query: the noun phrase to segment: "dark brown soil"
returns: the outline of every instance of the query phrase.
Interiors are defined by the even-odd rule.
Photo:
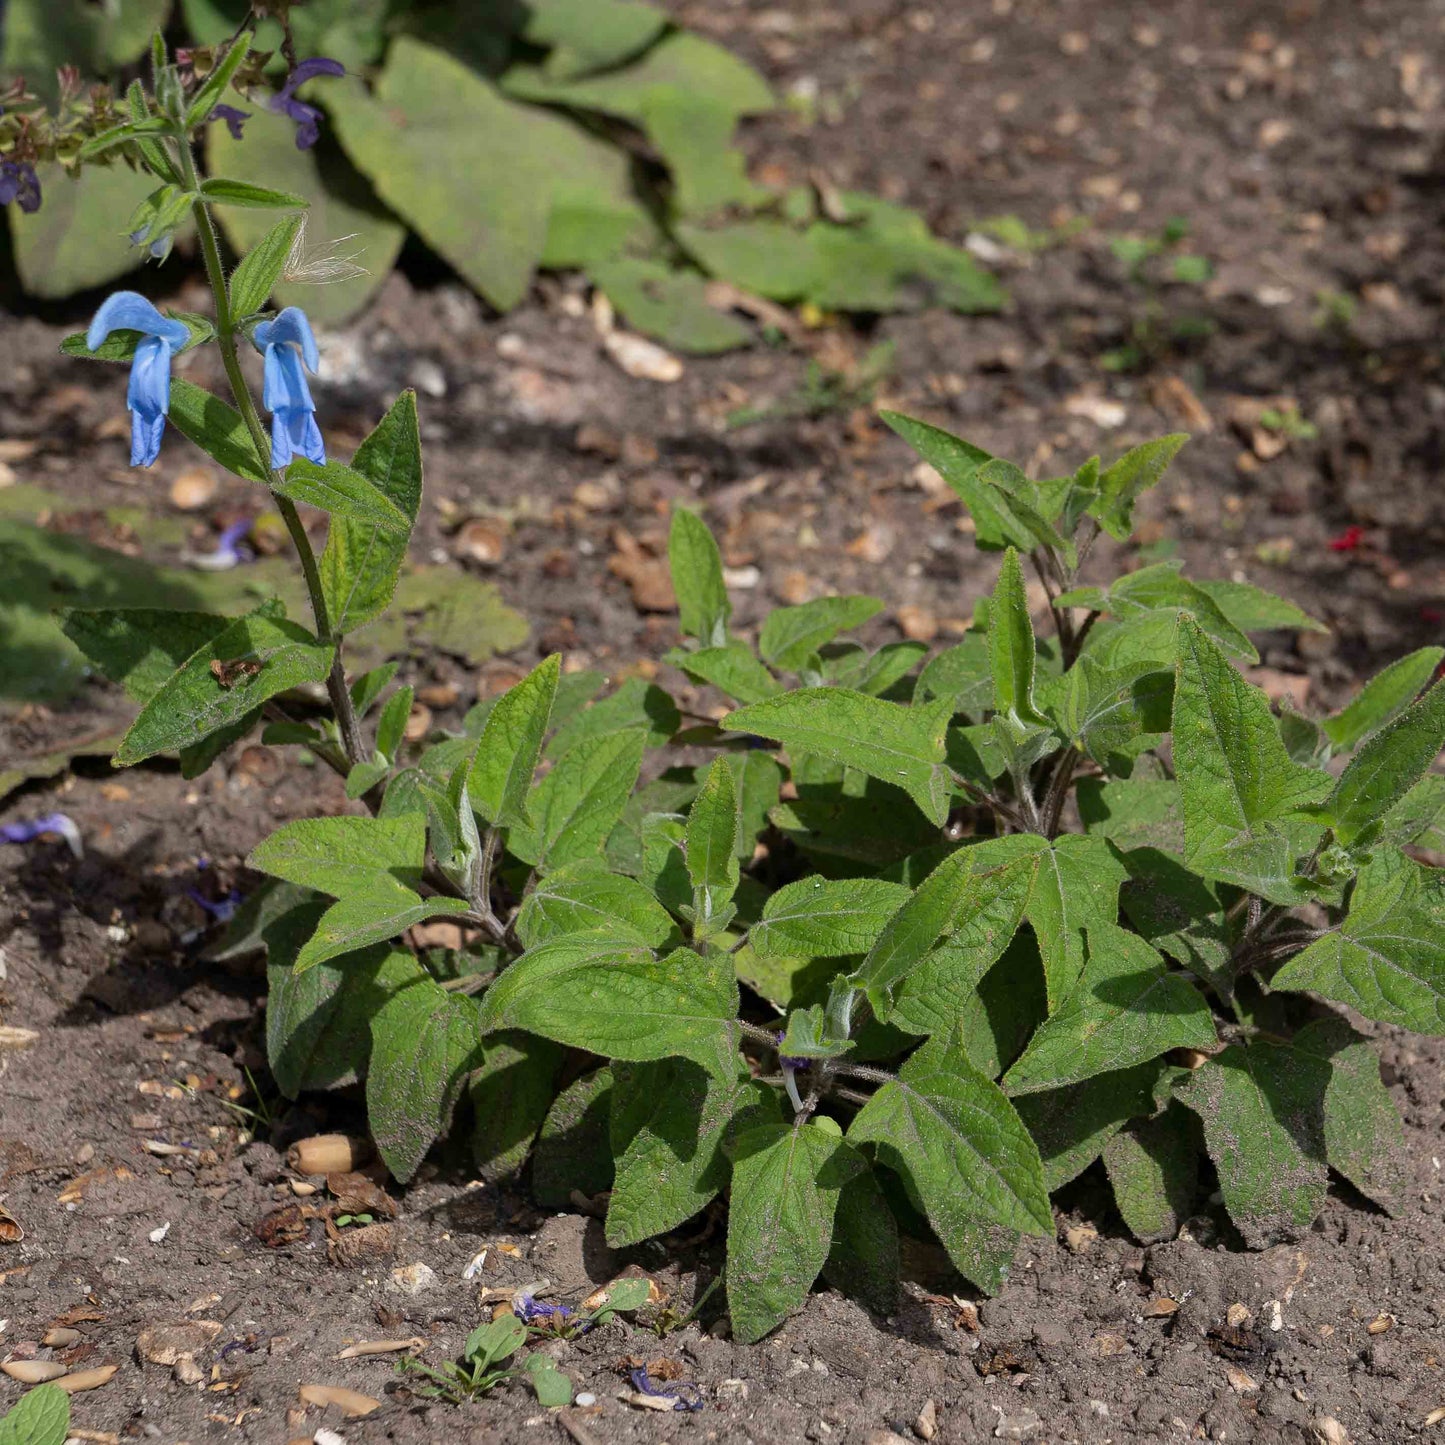
[[[321,1226],[276,1249],[256,1238],[257,1221],[295,1197],[275,1146],[320,1127],[356,1125],[354,1100],[311,1098],[268,1124],[235,1112],[273,1094],[261,1065],[260,978],[200,966],[190,936],[205,920],[185,890],[245,886],[238,859],[281,819],[344,803],[334,783],[256,749],[189,784],[165,766],[118,776],[93,763],[0,804],[5,822],[62,807],[79,823],[88,851],[77,863],[56,846],[0,847],[0,1024],[40,1031],[30,1049],[0,1048],[0,1201],[27,1233],[0,1248],[0,1353],[20,1353],[60,1317],[81,1309],[76,1361],[120,1366],[111,1383],[75,1401],[76,1423],[126,1439],[287,1441],[329,1426],[350,1440],[863,1441],[882,1429],[906,1435],[932,1399],[939,1440],[1409,1442],[1445,1399],[1445,1231],[1441,1217],[1445,1047],[1385,1034],[1386,1076],[1407,1119],[1406,1212],[1393,1222],[1341,1193],[1299,1244],[1252,1256],[1225,1249],[1202,1220],[1191,1237],[1145,1251],[1130,1243],[1092,1175],[1067,1194],[1058,1237],[1022,1256],[1003,1295],[978,1306],[977,1332],[925,1257],[898,1316],[882,1321],[825,1292],[761,1347],[741,1348],[692,1326],[663,1340],[619,1324],[563,1348],[562,1365],[600,1405],[552,1418],[519,1386],[457,1412],[392,1393],[389,1359],[334,1360],[353,1340],[424,1336],[429,1360],[450,1359],[481,1314],[478,1292],[546,1278],[569,1303],[616,1270],[593,1221],[537,1215],[523,1198],[475,1188],[446,1156],[399,1199],[395,1254],[349,1269],[331,1262]],[[679,17],[745,51],[785,91],[817,99],[749,135],[755,165],[775,179],[825,175],[917,205],[955,241],[1002,212],[1063,239],[1000,265],[1015,300],[1009,315],[971,321],[931,312],[817,334],[826,360],[897,344],[880,400],[928,416],[1042,473],[1174,428],[1196,432],[1169,485],[1142,508],[1153,556],[1174,544],[1198,576],[1241,576],[1289,595],[1331,624],[1329,638],[1275,637],[1258,678],[1271,690],[1322,711],[1398,652],[1439,638],[1445,605],[1445,379],[1441,376],[1444,10],[1418,0],[1283,0],[1267,5],[839,2],[828,5],[676,4]],[[476,676],[441,654],[407,659],[410,680],[457,686],[442,724],[548,649],[618,674],[660,654],[676,629],[648,594],[671,502],[695,499],[723,538],[741,624],[823,590],[878,592],[894,607],[886,627],[946,643],[993,575],[904,449],[863,408],[728,430],[727,414],[793,397],[807,363],[797,352],[763,348],[688,366],[672,387],[627,378],[601,352],[581,293],[554,279],[520,312],[498,321],[452,283],[395,276],[370,316],[329,341],[321,420],[340,452],[403,384],[421,387],[429,472],[418,558],[461,565],[454,529],[469,516],[499,518],[503,556],[488,574],[534,626],[528,646]],[[123,378],[53,356],[74,316],[5,320],[0,432],[36,448],[7,465],[70,504],[51,523],[119,541],[106,510],[123,505],[171,519],[170,484],[195,458],[173,437],[152,474],[123,467]],[[123,701],[92,685],[63,710],[0,715],[0,760],[97,734],[125,717]],[[1120,233],[1156,234],[1176,215],[1215,273],[1204,287],[1130,281],[1108,245]],[[658,1415],[621,1403],[617,1361],[627,1354],[673,1357],[704,1390],[702,1413]],[[141,1329],[190,1318],[220,1323],[192,1386],[135,1354]],[[716,1238],[696,1233],[631,1255],[687,1301],[716,1264]],[[367,1421],[294,1410],[303,1383],[345,1385],[386,1401]],[[1288,397],[1317,432],[1279,449],[1251,418]],[[194,520],[200,538],[258,502],[237,482]],[[436,1281],[414,1297],[395,1290],[391,1271],[420,1262]],[[1133,372],[1106,371],[1102,358],[1131,343],[1143,352]],[[1331,292],[1355,298],[1348,325],[1327,322]],[[177,558],[139,528],[139,547],[155,561]],[[488,1244],[480,1282],[461,1271]],[[1250,1318],[1229,1334],[1231,1304]]]

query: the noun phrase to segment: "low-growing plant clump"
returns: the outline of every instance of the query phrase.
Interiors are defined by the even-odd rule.
[[[115,763],[175,754],[190,777],[247,734],[302,748],[343,775],[354,813],[288,822],[249,856],[264,876],[213,953],[266,949],[270,1069],[285,1095],[363,1082],[371,1130],[386,1166],[403,1183],[462,1117],[478,1171],[495,1180],[529,1167],[542,1203],[606,1192],[606,1238],[620,1248],[672,1231],[719,1199],[727,1199],[726,1304],[736,1339],[758,1341],[801,1304],[818,1276],[885,1312],[897,1298],[900,1232],[935,1234],[960,1272],[985,1292],[1000,1289],[1021,1236],[1053,1231],[1050,1196],[1101,1158],[1126,1225],[1141,1241],[1171,1237],[1202,1205],[1211,1168],[1238,1236],[1258,1248],[1308,1228],[1333,1171],[1385,1210],[1396,1205],[1398,1120],[1371,1047],[1335,1005],[1388,1025],[1445,1033],[1445,886],[1409,849],[1445,840],[1445,778],[1430,770],[1445,739],[1439,647],[1401,658],[1332,718],[1278,712],[1239,669],[1258,660],[1251,634],[1317,626],[1295,606],[1239,581],[1191,581],[1173,564],[1147,566],[1100,586],[1079,579],[1099,535],[1127,541],[1138,497],[1159,481],[1185,439],[1174,435],[1043,481],[919,419],[883,415],[962,499],[1000,572],[962,641],[933,655],[915,641],[868,648],[845,638],[884,610],[871,596],[832,596],[771,612],[753,640],[735,633],[718,544],[694,511],[673,513],[669,552],[683,642],[662,660],[730,703],[718,722],[687,718],[661,684],[635,679],[614,690],[555,656],[468,714],[462,732],[406,742],[412,695],[391,665],[349,677],[344,639],[386,611],[421,503],[422,463],[415,396],[404,392],[346,464],[328,458],[306,384],[315,346],[304,314],[267,305],[294,238],[301,198],[221,177],[198,182],[190,138],[244,58],[244,37],[196,90],[158,53],[155,96],[132,92],[132,118],[98,141],[167,178],[197,229],[214,296],[214,316],[165,315],[129,292],[111,298],[66,353],[131,363],[132,461],[153,461],[167,420],[218,463],[271,493],[295,541],[313,610],[305,623],[266,601],[242,617],[136,609],[69,612],[67,635],[140,705]],[[523,1340],[506,1322],[428,1380],[447,1399],[486,1390]],[[212,217],[225,204],[287,213],[227,277]],[[220,348],[235,405],[168,374],[173,353],[212,342]],[[411,946],[415,924],[451,919],[473,940],[458,951]],[[266,432],[238,360],[243,340],[264,354]],[[326,548],[315,556],[298,505],[330,514]]]

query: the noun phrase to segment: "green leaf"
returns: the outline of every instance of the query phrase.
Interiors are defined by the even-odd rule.
[[[479,1010],[476,1001],[425,978],[395,993],[376,1014],[372,1023],[372,1056],[366,1084],[367,1113],[371,1132],[382,1160],[395,1178],[404,1184],[414,1175],[432,1144],[446,1130],[469,1071],[481,1064]]]
[[[1404,1132],[1399,1112],[1381,1078],[1380,1059],[1374,1045],[1357,1034],[1342,1018],[1322,1018],[1309,1023],[1295,1035],[1292,1044],[1297,1050],[1323,1058],[1330,1067],[1329,1083],[1325,1092],[1323,1125],[1326,1160],[1331,1167],[1392,1216],[1400,1215],[1409,1181],[1404,1165]]]
[[[63,613],[62,631],[105,677],[121,686],[129,698],[141,704],[149,700],[186,660],[232,625],[229,618],[201,612],[140,608],[136,609],[67,610]]]
[[[283,272],[292,247],[305,219],[301,214],[285,218],[273,227],[247,251],[232,274],[229,285],[229,300],[234,317],[241,319],[260,311],[266,304]]]
[[[996,711],[1016,724],[1042,724],[1045,720],[1035,707],[1033,695],[1036,648],[1018,552],[1010,546],[1005,553],[1000,575],[993,594],[988,635]]]
[[[497,699],[488,716],[467,775],[467,788],[472,806],[489,822],[497,826],[527,825],[530,821],[527,800],[549,725],[560,673],[561,656],[553,653],[527,676]]]
[[[272,479],[268,469],[269,456],[264,460],[258,457],[250,435],[239,413],[217,397],[181,377],[171,379],[169,418],[172,425],[226,470],[246,480],[269,485]]]
[[[273,484],[273,491],[294,501],[313,506],[332,516],[407,536],[413,520],[368,478],[346,466],[334,461],[319,465],[302,456],[290,463],[283,478]]]
[[[221,58],[192,97],[188,106],[185,121],[187,129],[194,129],[207,121],[215,105],[220,102],[232,80],[250,51],[252,36],[243,30],[230,44]]]
[[[737,119],[734,109],[709,95],[677,90],[659,90],[644,102],[644,121],[647,134],[672,173],[674,210],[684,216],[703,216],[730,207],[744,208],[771,198],[769,192],[749,181],[744,153],[733,144]],[[718,273],[720,269],[710,265],[708,269]]]
[[[491,1184],[518,1174],[554,1099],[556,1077],[565,1052],[550,1041],[524,1033],[489,1034],[480,1044],[481,1060],[468,1085],[474,1123],[471,1139],[472,1155],[480,1176]]]
[[[297,624],[257,613],[235,620],[195,652],[150,697],[121,742],[114,759],[116,766],[129,766],[161,752],[187,747],[245,717],[267,700],[294,687],[323,681],[329,672],[334,651]],[[229,664],[255,664],[258,670],[227,671]]]
[[[812,1005],[789,1014],[783,1038],[778,1046],[779,1054],[786,1059],[800,1059],[821,1060],[841,1057],[852,1049],[853,1045],[850,1039],[835,1033],[833,1024],[823,1005]]]
[[[983,914],[1010,882],[991,876],[978,849],[961,848],[943,859],[889,920],[850,980],[866,990],[876,1015],[886,1023],[892,1014],[894,991],[930,952],[938,938],[968,924],[973,916]],[[1000,953],[1007,942],[1006,937],[997,940]],[[981,976],[991,958],[978,970]]]
[[[839,1194],[847,1180],[864,1166],[840,1135],[817,1121],[800,1125],[764,1124],[743,1133],[736,1140],[728,1224],[727,1275],[728,1303],[734,1338],[745,1344],[757,1343],[803,1302],[828,1257]]]
[[[761,701],[780,692],[782,687],[746,644],[735,640],[725,646],[704,648],[690,653],[676,648],[664,660],[685,672],[693,679],[712,685],[729,697],[743,704]]]
[[[689,1057],[714,1072],[732,1073],[729,1064],[736,1052],[737,986],[729,958],[718,955],[703,958],[684,949],[659,960],[641,946],[625,944],[604,933],[560,937],[531,950],[504,972],[482,998],[483,1032],[514,1027],[612,1058],[645,1062],[672,1056]]]
[[[778,608],[770,613],[763,624],[759,638],[759,650],[763,659],[776,667],[797,671],[806,665],[810,656],[840,633],[860,626],[883,610],[884,604],[876,598],[855,595],[819,598],[797,606]]]
[[[1067,673],[1061,718],[1064,734],[1102,767],[1109,767],[1116,756],[1132,757],[1137,751],[1154,746],[1171,727],[1174,680],[1173,673],[1141,663],[1118,669],[1106,669],[1086,655]]]
[[[738,887],[740,871],[736,848],[738,821],[738,809],[732,769],[728,760],[720,757],[712,765],[688,815],[685,838],[685,856],[694,895],[692,924],[695,938],[708,938],[724,928],[732,915],[731,900]]]
[[[332,628],[337,635],[352,631],[381,614],[391,600],[407,550],[407,534],[344,518],[331,526],[319,566]],[[419,510],[422,488],[422,462],[415,392],[405,390],[351,458],[350,468],[365,478],[414,525]]]
[[[741,320],[709,304],[706,279],[695,271],[681,270],[654,259],[632,256],[608,257],[587,262],[588,276],[630,326],[657,338],[674,349],[694,355],[718,354],[749,344],[753,334]]]
[[[1047,1016],[1043,971],[1033,931],[1016,934],[997,961],[969,993],[956,1013],[957,1043],[978,1070],[991,1078],[998,1078],[1022,1050],[1028,1038]],[[894,1020],[902,1028],[905,1010],[912,1008],[913,982],[922,980],[929,967],[927,960],[905,987]]]
[[[0,1418],[0,1445],[64,1445],[69,1435],[70,1396],[56,1384],[46,1383],[26,1392],[11,1410]]]
[[[1186,863],[1206,877],[1236,883],[1286,905],[1300,901],[1292,881],[1297,858],[1308,852],[1320,835],[1318,826],[1286,823],[1295,810],[1319,800],[1329,780],[1319,771],[1293,763],[1286,752],[1263,692],[1247,683],[1194,620],[1181,618],[1173,720],[1174,761],[1184,817]]]
[[[570,1406],[573,1398],[572,1384],[568,1376],[561,1372],[548,1357],[539,1353],[528,1354],[525,1364],[526,1373],[532,1385],[539,1405],[545,1408],[556,1408]]]
[[[1230,580],[1205,580],[1194,585],[1209,597],[1234,627],[1245,633],[1269,630],[1282,630],[1328,632],[1328,628],[1292,603],[1247,583]]]
[[[1389,723],[1369,736],[1359,747],[1324,804],[1320,815],[1330,821],[1340,842],[1348,847],[1418,784],[1445,744],[1445,681],[1441,682]]]
[[[947,702],[915,708],[839,688],[804,688],[732,712],[720,725],[727,731],[755,733],[778,741],[794,755],[812,754],[850,767],[905,790],[931,822],[941,826],[946,819],[951,780],[944,759],[944,735],[949,714]]]
[[[897,1309],[900,1292],[900,1262],[899,1233],[896,1219],[873,1170],[864,1168],[845,1183],[838,1197],[830,1250],[822,1271],[825,1281],[875,1313],[890,1317]]]
[[[527,1332],[524,1324],[515,1313],[507,1312],[498,1317],[487,1321],[473,1330],[466,1340],[463,1353],[466,1360],[480,1371],[484,1372],[514,1354],[527,1341]]]
[[[954,712],[978,717],[993,706],[994,692],[990,648],[987,636],[971,631],[961,642],[931,658],[919,675],[916,696],[921,701],[937,698],[949,700]]]
[[[975,524],[975,539],[982,548],[999,549],[1010,544],[1028,549],[1033,543],[1007,509],[1006,500],[999,490],[979,478],[980,469],[994,459],[989,453],[933,425],[887,410],[879,412],[880,419],[908,443],[918,455],[935,468],[967,508]]]
[[[885,696],[912,671],[927,653],[926,645],[915,642],[888,643],[871,654],[864,648],[851,644],[838,644],[822,658],[822,676],[829,682],[875,696]]]
[[[379,874],[364,889],[344,895],[325,912],[312,937],[297,957],[295,968],[299,973],[342,954],[396,937],[410,927],[436,917],[466,915],[469,906],[463,900],[445,896],[424,898],[386,874]]]
[[[534,1149],[531,1178],[533,1195],[541,1206],[553,1208],[571,1206],[574,1191],[591,1196],[611,1189],[614,1174],[613,1153],[608,1135],[613,1089],[613,1072],[604,1066],[574,1081],[557,1097],[542,1126]]]
[[[1121,850],[1149,846],[1177,853],[1183,853],[1184,833],[1178,784],[1172,780],[1154,778],[1104,781],[1096,778],[1084,778],[1076,787],[1075,796],[1080,815],[1088,834],[1113,841]]]
[[[546,63],[547,74],[561,81],[599,70],[608,70],[633,58],[654,41],[668,21],[663,11],[637,0],[530,0],[521,32],[528,44],[550,48]]]
[[[1128,920],[1143,939],[1163,953],[1179,961],[1226,999],[1233,993],[1229,965],[1234,945],[1226,919],[1226,906],[1218,885],[1210,884],[1191,871],[1173,854],[1147,845],[1121,854],[1130,877],[1122,890],[1119,901]]]
[[[278,209],[289,210],[305,208],[308,204],[305,198],[292,193],[259,186],[248,182],[224,177],[215,177],[202,181],[200,191],[209,203],[257,209]]]
[[[1329,1082],[1330,1065],[1317,1055],[1281,1045],[1257,1041],[1230,1047],[1192,1073],[1176,1091],[1178,1098],[1199,1115],[1229,1215],[1251,1248],[1259,1249],[1297,1236],[1308,1227],[1324,1204],[1326,1183],[1322,1129],[1323,1102]]]
[[[1178,563],[1166,562],[1143,568],[1127,575],[1111,586],[1105,599],[1105,609],[1125,623],[1136,621],[1144,626],[1139,629],[1147,636],[1146,628],[1155,628],[1163,635],[1172,635],[1171,617],[1184,610],[1190,613],[1201,628],[1232,656],[1258,662],[1258,653],[1243,630],[1236,627],[1208,593],[1181,574]],[[1115,647],[1112,660],[1115,665],[1130,660],[1122,648]]]
[[[425,820],[420,814],[387,818],[344,816],[294,820],[278,829],[254,849],[247,859],[248,867],[291,883],[339,898],[368,889],[377,878],[390,876],[401,883],[419,883],[425,859]]]
[[[114,330],[93,352],[88,346],[85,332],[72,333],[63,339],[59,349],[62,354],[84,360],[126,362],[133,360],[137,346],[145,338],[143,333],[127,329]],[[216,333],[210,318],[187,312],[181,312],[168,308],[165,314],[169,319],[179,321],[186,326],[189,334],[185,342],[172,353],[177,356],[213,339]]]
[[[998,1087],[975,1069],[960,1052],[938,1040],[929,1040],[905,1062],[896,1081],[883,1085],[856,1116],[847,1134],[851,1143],[874,1143],[880,1160],[912,1182],[938,1237],[960,1268],[971,1252],[966,1246],[980,1223],[991,1223],[1033,1234],[1051,1234],[1053,1223],[1037,1148],[1017,1113]]]
[[[1003,1086],[1012,1096],[1057,1088],[1146,1061],[1177,1047],[1209,1049],[1218,1041],[1209,1006],[1191,983],[1169,972],[1163,958],[1138,936],[1111,923],[1093,923],[1087,930],[1088,958],[1078,982],[1037,1031],[1023,1055],[1004,1076]]]
[[[775,217],[757,216],[729,220],[725,225],[681,223],[675,228],[678,240],[706,271],[749,292],[778,301],[795,302],[808,298],[821,280],[822,261],[816,235]],[[707,172],[679,177],[690,194],[679,202],[684,213],[704,209],[696,203],[710,192],[714,195],[747,180],[734,167],[735,151],[722,147],[714,152],[715,163]],[[698,148],[698,134],[678,137],[678,150],[685,139],[690,149]]]
[[[1156,1089],[1164,1067],[1160,1062],[1151,1061],[1120,1071],[1096,1075],[1083,1083],[1023,1096],[1013,1102],[1036,1144],[1041,1155],[1044,1186],[1051,1192],[1071,1182],[1093,1163],[1107,1144],[1131,1118],[1154,1113]]]
[[[377,750],[387,759],[393,759],[397,756],[405,735],[405,728],[412,709],[414,690],[410,685],[397,690],[387,701],[378,718],[376,733]]]
[[[1133,1121],[1105,1144],[1103,1158],[1117,1206],[1131,1234],[1144,1244],[1174,1239],[1192,1213],[1198,1190],[1198,1161],[1200,1148],[1194,1119],[1177,1102],[1157,1117]]]
[[[1398,803],[1384,816],[1382,842],[1402,846],[1413,844],[1437,852],[1445,852],[1445,775],[1428,774]]]
[[[606,1221],[607,1242],[620,1249],[675,1229],[703,1209],[723,1188],[730,1172],[724,1145],[738,1109],[758,1098],[758,1088],[743,1073],[720,1077],[685,1059],[667,1059],[652,1063],[618,1064],[614,1067],[614,1122],[622,1115],[628,1116],[628,1137],[611,1141],[618,1160]]]
[[[1395,849],[1381,848],[1357,876],[1344,923],[1294,956],[1271,980],[1273,990],[1312,991],[1355,1008],[1366,1017],[1434,1035],[1445,1035],[1445,952],[1440,945],[1445,933],[1445,882],[1436,870],[1427,870]]]
[[[1099,498],[1088,510],[1109,535],[1120,541],[1127,540],[1133,529],[1133,507],[1142,493],[1157,484],[1181,448],[1189,439],[1188,434],[1177,433],[1134,447],[1103,472],[1099,480]]]
[[[727,628],[731,607],[723,577],[721,553],[711,531],[699,515],[680,506],[673,512],[668,545],[669,566],[679,608],[679,629],[684,635],[693,637],[705,647],[726,647],[728,639]]]
[[[782,887],[769,896],[760,921],[749,931],[749,942],[759,958],[801,957],[834,958],[863,953],[871,949],[891,917],[911,895],[909,889],[900,884],[869,878],[830,880],[813,875]]]
[[[559,727],[546,749],[546,757],[559,758],[582,741],[597,739],[631,729],[642,729],[645,734],[645,748],[655,748],[666,742],[681,727],[681,716],[671,696],[660,687],[641,678],[631,678],[608,696],[576,712]]]
[[[894,1003],[886,1018],[895,1026],[911,1033],[953,1036],[980,983],[1005,952],[1016,933],[1034,886],[1038,858],[1030,853],[998,865],[976,848],[962,850],[971,875],[942,943],[926,952],[908,971],[895,991]],[[1021,979],[1016,984],[1022,993],[1028,986]]]
[[[547,870],[599,855],[605,842],[620,817],[640,771],[646,736],[640,727],[588,739],[567,750],[533,791],[527,805],[531,823],[510,828],[508,849],[525,862]]]
[[[1345,708],[1322,723],[1323,730],[1337,749],[1352,750],[1370,733],[1385,726],[1407,708],[1428,685],[1445,659],[1445,648],[1434,646],[1419,649],[1397,660],[1371,679]]]
[[[674,922],[653,895],[636,880],[611,872],[598,860],[585,860],[547,874],[525,898],[516,920],[517,935],[527,949],[566,935],[589,932],[609,934],[621,942],[633,942],[648,947],[662,946],[674,932]]]

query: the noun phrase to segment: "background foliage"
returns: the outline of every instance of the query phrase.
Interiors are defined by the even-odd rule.
[[[685,352],[718,352],[747,343],[754,328],[705,284],[712,277],[760,298],[830,310],[878,312],[938,303],[964,312],[997,308],[1003,291],[967,254],[934,238],[918,213],[874,198],[812,186],[773,192],[750,181],[735,143],[738,121],[771,109],[776,100],[759,74],[719,45],[673,26],[662,11],[639,0],[518,0],[471,7],[401,0],[309,0],[291,14],[298,56],[329,55],[347,64],[348,78],[315,84],[307,95],[330,112],[319,146],[299,152],[290,123],[258,106],[238,142],[213,124],[206,155],[209,170],[311,197],[309,240],[316,247],[340,240],[368,274],[304,291],[313,317],[335,323],[356,313],[389,272],[409,231],[442,257],[479,295],[503,312],[519,303],[538,269],[581,268],[629,324]],[[169,23],[177,41],[212,45],[233,35],[248,7],[232,0],[120,0],[111,6],[10,0],[0,70],[21,73],[43,94],[60,64],[79,64],[89,76],[124,80],[134,71],[153,27]],[[16,267],[30,294],[53,298],[113,280],[142,260],[116,227],[150,189],[143,176],[117,165],[67,184],[54,166],[41,173],[47,204],[30,217],[9,208]],[[223,215],[227,238],[241,252],[265,234],[265,214],[234,208]],[[260,27],[258,47],[280,43],[273,21]],[[283,306],[299,299],[283,281],[276,296]]]

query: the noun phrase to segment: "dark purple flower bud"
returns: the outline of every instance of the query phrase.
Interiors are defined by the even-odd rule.
[[[38,178],[33,167],[28,163],[7,161],[0,164],[0,206],[16,202],[24,213],[33,213],[39,209],[41,202],[41,193]]]
[[[301,62],[289,73],[283,87],[268,101],[268,108],[291,119],[297,126],[296,143],[297,149],[308,149],[315,145],[319,137],[319,125],[324,115],[320,109],[295,98],[295,91],[304,83],[319,76],[339,77],[346,73],[343,65],[336,60],[324,57],[315,57]]]
[[[671,1382],[656,1382],[649,1375],[645,1366],[630,1370],[630,1378],[635,1389],[641,1394],[656,1398],[673,1399],[675,1411],[701,1411],[704,1407],[704,1401],[699,1387],[694,1383],[685,1381]]]
[[[244,121],[248,120],[251,114],[231,105],[218,104],[211,110],[210,119],[224,122],[232,138],[238,141],[242,139]]]
[[[79,831],[75,823],[66,815],[58,812],[27,822],[20,822],[0,826],[0,842],[22,844],[50,836],[57,836],[63,839],[77,857],[82,855],[83,849]]]

